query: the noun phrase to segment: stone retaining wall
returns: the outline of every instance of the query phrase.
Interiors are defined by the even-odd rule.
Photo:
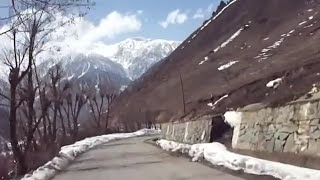
[[[210,135],[211,131],[212,117],[210,116],[204,116],[194,121],[193,121],[182,123],[166,123],[161,125],[162,133],[162,138],[165,139],[173,141],[191,144],[200,143],[205,143],[210,142]]]
[[[233,148],[243,149],[257,151],[282,152],[288,152],[305,154],[320,155],[320,125],[319,121],[320,117],[320,103],[318,101],[314,102],[295,103],[273,108],[267,107],[261,109],[249,110],[245,110],[241,112],[236,112],[239,121],[237,126],[234,131],[233,138]]]

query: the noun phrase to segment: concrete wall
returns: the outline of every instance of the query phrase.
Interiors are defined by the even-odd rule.
[[[200,143],[205,143],[210,142],[211,127],[212,121],[212,117],[210,116],[204,116],[196,120],[183,123],[166,123],[161,125],[162,133],[162,138],[165,139],[173,141],[191,144]]]
[[[237,114],[238,123],[234,130],[233,139],[233,146],[234,148],[258,151],[281,152],[288,152],[305,154],[320,155],[320,122],[319,124],[320,116],[320,104],[318,100],[314,102],[292,103],[284,106],[271,108],[267,107],[260,109],[243,110]]]

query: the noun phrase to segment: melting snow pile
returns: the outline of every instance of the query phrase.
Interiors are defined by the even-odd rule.
[[[34,171],[33,174],[28,174],[21,180],[44,180],[51,179],[58,171],[62,170],[67,167],[67,165],[79,155],[89,150],[94,147],[111,141],[135,137],[151,135],[159,134],[161,132],[158,130],[143,129],[133,133],[124,133],[104,135],[95,137],[87,138],[81,141],[79,141],[74,144],[62,147],[57,157],[54,158],[43,166]]]
[[[237,37],[238,37],[243,30],[248,27],[249,27],[249,25],[245,25],[245,26],[241,28],[232,35],[228,40],[224,42],[214,50],[215,53],[219,51],[220,49],[225,47]]]
[[[239,62],[240,61],[232,61],[219,67],[218,70],[221,71],[226,69]]]
[[[271,81],[266,84],[266,88],[267,87],[276,89],[281,83],[283,79],[282,78],[278,78],[276,79]]]
[[[202,61],[198,64],[201,65],[210,59],[206,56],[203,61]]]
[[[234,128],[233,133],[232,143],[232,147],[236,147],[237,141],[238,143],[238,139],[240,132],[240,128],[242,116],[242,114],[241,112],[233,111],[229,111],[224,114],[225,120],[225,122],[229,124],[230,126]]]
[[[298,24],[300,26],[308,22],[306,21],[304,21]]]
[[[219,143],[197,144],[193,145],[183,144],[165,140],[160,140],[156,142],[161,148],[168,151],[185,153],[192,157],[192,161],[197,161],[201,159],[205,159],[214,165],[221,166],[234,170],[242,170],[247,173],[258,175],[269,175],[279,179],[288,180],[320,180],[320,171],[316,170],[289,165],[281,163],[264,160],[238,154],[228,151],[226,147]]]
[[[226,98],[230,96],[228,94],[223,96],[214,103],[208,103],[207,105],[213,108],[214,109],[216,105]]]
[[[276,49],[284,42],[285,38],[287,38],[291,36],[292,36],[292,35],[295,31],[296,30],[292,30],[285,34],[282,34],[280,39],[279,40],[274,42],[274,44],[266,48],[262,49],[260,54],[253,58],[258,59],[259,63],[260,62],[264,60],[268,59],[268,57],[272,56],[272,55],[271,51]]]

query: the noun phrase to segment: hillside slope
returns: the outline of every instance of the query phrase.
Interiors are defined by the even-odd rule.
[[[125,91],[118,99],[114,106],[114,121],[124,121],[128,119],[134,121],[146,116],[149,120],[166,121],[175,120],[182,117],[183,113],[181,86],[179,75],[180,71],[184,87],[186,102],[186,114],[192,117],[207,114],[217,114],[222,113],[229,109],[233,109],[254,103],[279,104],[296,99],[311,90],[313,84],[320,82],[320,0],[235,0],[206,22],[193,33],[168,57],[157,64]],[[278,79],[274,85],[267,82]],[[148,113],[153,115],[147,117]]]

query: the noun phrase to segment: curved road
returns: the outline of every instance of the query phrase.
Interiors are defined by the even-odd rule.
[[[207,180],[241,180],[242,178],[233,176],[229,174],[216,170],[201,164],[192,162],[188,159],[183,157],[172,156],[158,148],[144,142],[146,140],[151,137],[141,137],[112,142],[99,146],[80,156],[64,171],[57,175],[53,180],[131,180]]]

